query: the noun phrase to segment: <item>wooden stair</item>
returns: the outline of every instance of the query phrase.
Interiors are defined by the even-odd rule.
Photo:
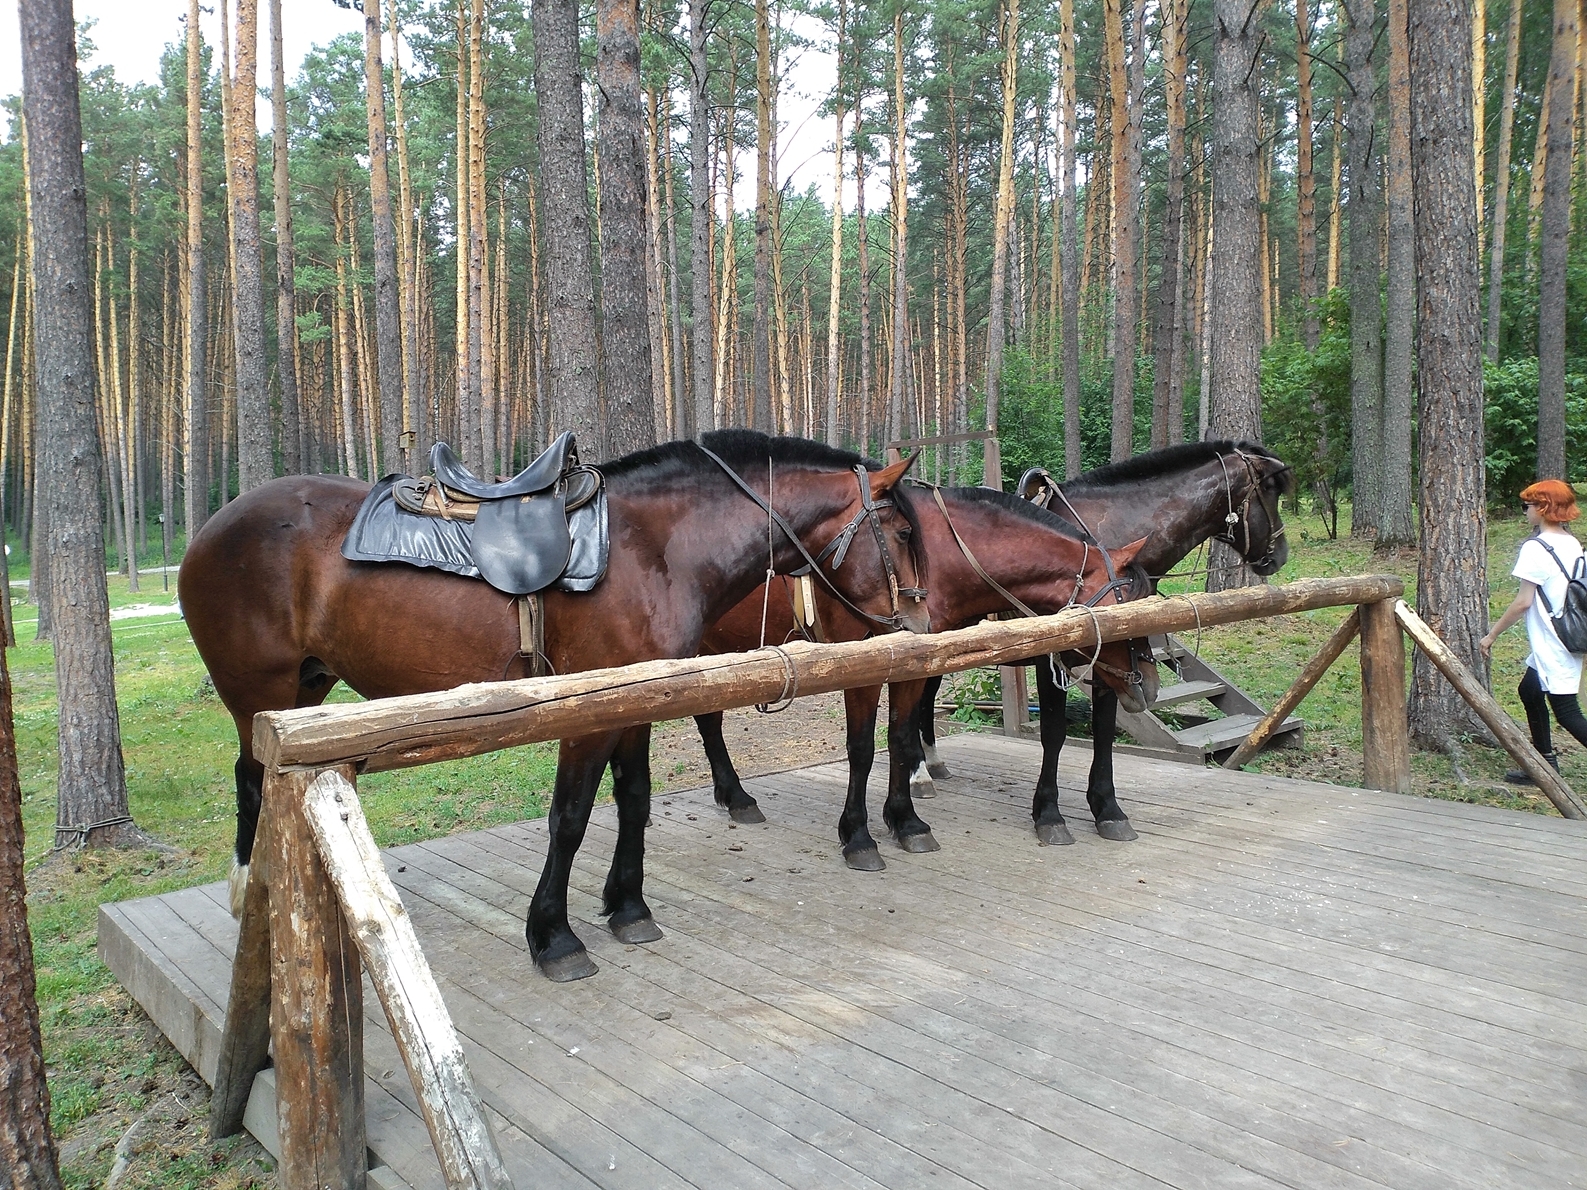
[[[1162,684],[1153,708],[1139,715],[1118,710],[1118,726],[1146,749],[1193,762],[1224,758],[1243,742],[1267,711],[1173,636],[1151,638]],[[1300,747],[1303,742],[1303,721],[1291,715],[1274,731],[1268,747]],[[1156,713],[1174,707],[1175,726],[1166,722]]]

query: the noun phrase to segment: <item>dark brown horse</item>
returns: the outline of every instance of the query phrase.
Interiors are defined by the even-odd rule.
[[[1104,546],[1146,538],[1136,560],[1156,581],[1210,538],[1227,542],[1259,576],[1277,573],[1289,556],[1278,504],[1294,480],[1288,466],[1270,451],[1254,443],[1222,440],[1185,444],[1146,453],[1093,470],[1059,485],[1043,472],[1028,472],[1019,485],[1019,495],[1041,499],[1045,507],[1092,532]],[[1043,757],[1032,802],[1037,835],[1046,845],[1075,842],[1060,812],[1057,769],[1066,729],[1065,694],[1048,665],[1035,665]],[[1091,703],[1093,755],[1086,798],[1099,834],[1108,840],[1129,841],[1137,836],[1115,796],[1112,753],[1119,700],[1111,686],[1095,684]],[[934,721],[930,715],[941,680],[931,678],[918,722],[930,777],[947,777],[949,771],[936,755]]]
[[[403,565],[348,562],[339,549],[370,485],[346,477],[298,476],[268,483],[230,503],[195,536],[181,567],[178,590],[190,632],[239,733],[236,897],[244,883],[259,812],[262,769],[252,754],[252,719],[260,711],[318,705],[338,679],[368,698],[424,692],[525,675],[515,601],[480,581]],[[897,484],[908,464],[858,472],[859,456],[796,439],[725,430],[701,439],[758,494],[752,498],[693,442],[671,443],[603,465],[610,520],[610,558],[605,579],[590,593],[546,592],[545,652],[556,674],[697,653],[703,631],[763,580],[769,565],[780,573],[801,566],[804,558],[782,532],[770,533],[766,498],[811,553],[846,533],[852,547],[841,564],[823,563],[831,582],[864,613],[916,631],[928,627],[924,603],[898,594],[921,585],[923,554],[917,549],[909,497]],[[544,973],[559,981],[592,975],[596,968],[568,922],[566,892],[571,863],[585,832],[600,777],[610,762],[620,828],[603,904],[614,934],[632,943],[661,937],[642,895],[643,831],[650,811],[649,725],[562,741],[550,811],[548,858],[525,924],[531,955]]]
[[[984,488],[939,488],[942,504],[915,487],[917,513],[933,572],[928,602],[933,630],[951,630],[1017,607],[1008,596],[1040,615],[1080,603],[1137,597],[1150,591],[1148,576],[1132,563],[1142,543],[1129,544],[1105,557],[1094,541],[1065,521],[1014,496]],[[928,684],[923,681],[893,683],[889,688],[889,781],[883,819],[901,847],[910,852],[934,851],[938,846],[912,804],[910,779],[925,769],[915,711]],[[847,864],[871,872],[885,867],[867,826],[866,787],[874,757],[875,724],[881,688],[877,686],[845,691],[850,780],[838,834]],[[712,769],[716,800],[739,822],[764,821],[758,805],[739,780],[723,742],[720,713],[696,718]],[[1122,641],[1104,646],[1095,658],[1097,672],[1137,709],[1144,709],[1155,693],[1156,671],[1147,651]],[[708,651],[725,652],[754,648],[760,639],[764,588],[749,597],[707,632],[702,646]],[[787,579],[779,579],[767,600],[766,639],[779,642],[798,631]],[[824,637],[835,640],[858,639],[867,629],[817,592],[815,599]],[[1065,655],[1074,665],[1092,663],[1091,653]]]

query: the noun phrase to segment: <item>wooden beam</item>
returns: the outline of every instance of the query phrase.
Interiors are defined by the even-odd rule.
[[[1338,658],[1360,630],[1360,616],[1357,610],[1352,610],[1319,651],[1306,665],[1289,689],[1273,708],[1253,729],[1246,739],[1222,765],[1226,769],[1237,770],[1257,754],[1278,727],[1299,704]]]
[[[1002,728],[1004,736],[1019,737],[1022,728],[1029,722],[1029,698],[1027,678],[1024,665],[1010,666],[1000,666],[1002,714]]]
[[[398,891],[390,880],[361,808],[355,788],[340,771],[321,772],[307,788],[303,802],[306,820],[382,1004],[415,1091],[449,1190],[511,1190],[512,1184],[467,1068],[460,1042]]]
[[[863,641],[821,645],[795,641],[776,650],[656,661],[554,677],[462,686],[447,692],[265,713],[254,718],[254,754],[268,767],[326,767],[349,762],[369,773],[485,753],[530,742],[564,738],[805,695],[1016,662],[1055,651],[1094,647],[1099,633],[1104,641],[1130,639],[1331,606],[1353,605],[1396,597],[1404,588],[1395,576],[1356,576],[1241,588],[1213,594],[1153,598],[1095,609],[1073,609],[1057,615],[983,624],[958,631],[924,635],[895,633]]]
[[[272,973],[271,1031],[276,1073],[280,1182],[284,1190],[364,1189],[367,1169],[364,1092],[362,973],[359,955],[305,818],[303,798],[315,774],[307,772],[276,773],[267,768],[264,789],[265,813],[271,824],[269,903]]]
[[[1587,818],[1587,810],[1571,789],[1533,746],[1527,734],[1509,717],[1492,696],[1424,620],[1402,600],[1395,600],[1394,612],[1401,626],[1483,720],[1504,747],[1566,818]]]
[[[896,451],[908,448],[942,444],[954,444],[964,442],[989,440],[997,436],[995,431],[973,431],[961,433],[888,441],[885,446],[885,450]]]
[[[233,963],[229,999],[211,1102],[210,1139],[219,1140],[242,1131],[244,1115],[256,1074],[267,1066],[270,1037],[271,971],[271,940],[268,890],[269,816],[262,813],[258,826]]]
[[[1363,786],[1391,792],[1411,792],[1410,742],[1405,689],[1405,655],[1403,634],[1391,604],[1379,603],[1360,607],[1361,631],[1360,657],[1362,713]]]

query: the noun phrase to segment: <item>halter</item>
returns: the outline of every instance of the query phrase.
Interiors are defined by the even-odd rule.
[[[895,631],[904,628],[900,597],[911,597],[918,603],[926,598],[927,590],[922,587],[900,587],[896,567],[886,544],[885,535],[880,523],[880,512],[894,506],[891,500],[877,500],[872,497],[867,477],[868,473],[861,463],[853,467],[859,490],[861,507],[832,541],[816,557],[811,555],[784,516],[746,482],[720,456],[696,441],[696,446],[723,471],[746,494],[767,513],[768,519],[781,530],[805,561],[806,568],[800,571],[814,574],[837,600],[854,615],[873,624]],[[892,610],[890,617],[877,616],[856,606],[835,586],[820,565],[829,555],[833,555],[832,570],[840,567],[859,528],[866,521],[870,521],[887,578]]]

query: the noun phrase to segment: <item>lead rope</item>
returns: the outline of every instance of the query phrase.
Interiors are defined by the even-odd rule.
[[[780,705],[761,703],[755,705],[756,712],[763,714],[775,714],[787,709],[797,695],[797,674],[791,658],[782,646],[766,644],[766,633],[769,611],[769,589],[776,576],[774,560],[774,529],[771,511],[774,501],[772,460],[768,456],[768,566],[763,587],[763,603],[759,650],[771,649],[782,659],[784,667],[784,687],[777,701]]]

